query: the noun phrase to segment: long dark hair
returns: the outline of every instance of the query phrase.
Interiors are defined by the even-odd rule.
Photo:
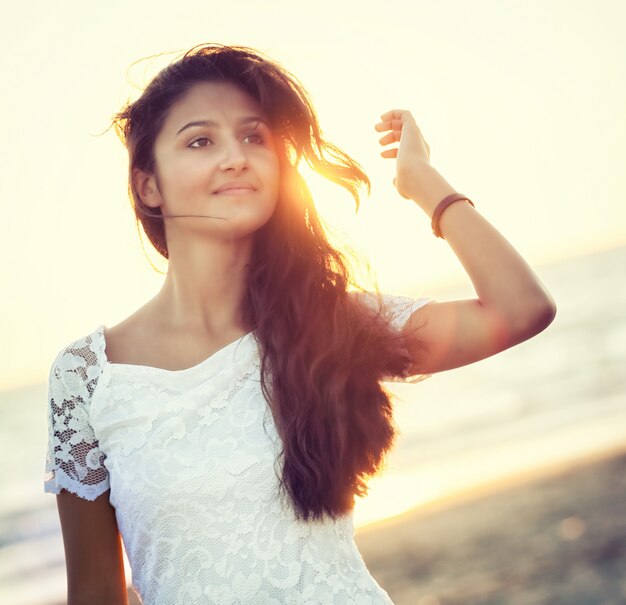
[[[278,142],[281,181],[276,208],[270,220],[255,234],[243,304],[244,321],[253,328],[261,353],[261,385],[282,443],[281,495],[288,496],[299,519],[318,519],[328,513],[333,519],[353,509],[355,497],[367,494],[367,480],[378,471],[397,436],[390,394],[380,382],[386,377],[405,375],[411,361],[401,332],[393,330],[383,317],[360,304],[346,291],[349,284],[358,288],[343,254],[329,243],[306,183],[297,168],[303,158],[312,169],[346,189],[354,198],[358,211],[360,187],[370,191],[370,181],[357,162],[323,137],[309,95],[296,78],[275,61],[248,47],[205,44],[194,47],[159,72],[139,97],[114,116],[113,125],[129,151],[129,196],[135,213],[152,245],[163,257],[169,258],[161,210],[145,207],[133,185],[132,169],[155,172],[154,143],[171,106],[197,82],[226,82],[234,84],[257,101],[267,117]]]

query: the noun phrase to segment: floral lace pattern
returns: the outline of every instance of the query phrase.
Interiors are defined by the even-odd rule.
[[[307,523],[296,519],[291,507],[278,494],[280,445],[273,419],[260,387],[260,357],[253,331],[236,340],[192,368],[174,371],[148,366],[110,363],[107,359],[103,325],[59,352],[49,375],[49,435],[44,491],[58,494],[62,488],[90,501],[110,489],[109,496],[131,568],[133,585],[146,605],[205,604],[352,604],[373,605],[392,604],[391,599],[369,573],[353,539],[353,515]],[[399,328],[413,310],[433,299],[414,299],[385,295],[385,314]]]
[[[89,405],[102,369],[101,365],[102,353],[94,339],[98,334],[91,334],[73,343],[58,354],[51,367],[48,383],[48,447],[44,480],[45,492],[59,493],[61,487],[88,500],[93,500],[109,488],[109,479],[103,456],[89,419]]]

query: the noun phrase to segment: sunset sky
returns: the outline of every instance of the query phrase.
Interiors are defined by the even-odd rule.
[[[163,280],[145,256],[126,195],[127,155],[112,129],[105,133],[112,115],[176,54],[204,41],[252,46],[283,64],[298,77],[313,99],[324,134],[360,162],[372,179],[372,193],[356,215],[350,195],[319,177],[310,181],[321,215],[370,261],[382,290],[398,294],[426,294],[439,284],[469,279],[447,243],[431,234],[429,219],[414,202],[399,197],[392,184],[395,160],[381,158],[375,124],[383,112],[396,108],[410,109],[430,147],[430,161],[520,252],[532,266],[626,243],[626,41],[623,34],[626,6],[623,1],[534,0],[520,1],[492,0],[295,2],[291,0],[212,2],[45,2],[38,0],[5,8],[0,27],[2,93],[0,131],[2,236],[0,240],[0,272],[3,288],[1,321],[0,390],[44,380],[59,348],[103,325],[112,326],[135,311],[157,292]],[[167,267],[144,239],[148,256],[162,272]],[[165,52],[169,54],[136,63],[142,58]]]

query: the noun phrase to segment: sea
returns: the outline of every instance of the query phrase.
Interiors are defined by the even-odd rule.
[[[473,488],[626,445],[626,245],[533,268],[557,303],[557,315],[551,325],[538,335],[499,354],[464,367],[441,372],[415,384],[385,383],[393,396],[399,436],[382,472],[371,480],[368,496],[357,501],[354,516],[356,529]],[[43,383],[0,393],[0,605],[51,605],[65,601],[66,592],[64,553],[55,497],[42,491],[47,441],[47,385]],[[470,282],[424,292],[440,301],[474,297]],[[132,577],[126,560],[127,579]]]

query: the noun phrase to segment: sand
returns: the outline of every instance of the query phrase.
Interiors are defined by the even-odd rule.
[[[388,593],[396,605],[566,605],[617,605],[626,603],[626,450],[622,448],[584,461],[546,470],[539,476],[523,477],[401,515],[357,530],[355,540],[372,575]]]

